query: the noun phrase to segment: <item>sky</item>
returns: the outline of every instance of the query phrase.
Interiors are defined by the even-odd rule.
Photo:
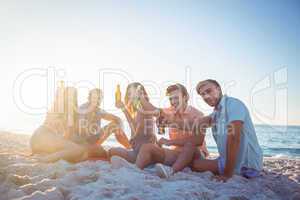
[[[162,107],[167,106],[168,102],[164,95],[167,85],[178,82],[186,85],[190,93],[190,104],[196,107],[207,115],[212,111],[195,92],[196,83],[207,78],[216,79],[221,83],[224,93],[240,99],[247,105],[255,124],[282,125],[300,125],[300,95],[299,91],[300,59],[300,1],[296,0],[239,1],[235,0],[221,1],[214,0],[180,1],[42,1],[8,1],[0,0],[0,84],[2,95],[0,107],[0,130],[30,133],[42,123],[45,114],[51,102],[57,81],[64,80],[67,85],[78,87],[79,103],[84,103],[87,98],[88,90],[94,87],[100,87],[104,93],[104,100],[102,107],[106,110],[121,116],[121,112],[114,108],[114,92],[116,84],[120,83],[123,95],[129,82],[138,81],[144,84],[154,104]]]

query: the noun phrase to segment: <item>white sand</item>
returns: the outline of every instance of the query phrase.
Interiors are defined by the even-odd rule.
[[[197,173],[186,170],[177,174],[169,180],[160,179],[155,174],[153,168],[140,171],[126,168],[112,169],[108,162],[100,161],[88,161],[76,164],[70,164],[64,161],[48,164],[37,163],[29,157],[20,154],[20,152],[29,152],[28,144],[29,136],[0,132],[0,200],[17,199],[39,199],[43,200],[66,199],[70,199],[74,200],[81,199],[133,199],[131,200],[139,199],[206,199],[300,199],[300,160],[284,158],[265,158],[264,162],[265,166],[263,175],[258,178],[250,180],[242,177],[235,176],[226,183],[222,183],[211,180],[212,174],[208,172],[204,173]]]

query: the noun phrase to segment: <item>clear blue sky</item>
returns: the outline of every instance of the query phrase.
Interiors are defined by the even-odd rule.
[[[50,66],[65,70],[64,80],[72,83],[87,80],[104,89],[105,97],[104,108],[117,113],[113,108],[113,92],[116,82],[121,82],[123,91],[126,86],[126,81],[115,78],[99,81],[99,70],[106,68],[125,71],[131,81],[136,80],[145,83],[152,94],[154,102],[161,103],[164,89],[168,82],[180,82],[186,84],[189,90],[193,91],[191,103],[206,113],[211,112],[194,93],[193,89],[199,80],[213,78],[220,81],[228,94],[242,99],[249,107],[255,123],[274,124],[300,124],[300,96],[299,92],[300,58],[300,0],[236,1],[232,0],[224,1],[119,1],[29,1],[0,1],[0,8],[0,67],[1,80],[0,89],[2,93],[0,120],[0,129],[22,131],[31,131],[40,124],[44,116],[21,111],[13,101],[13,83],[21,72],[35,68],[45,69]],[[45,82],[43,78],[36,77],[24,82],[22,93],[24,104],[33,107],[43,107],[46,101]],[[186,82],[185,67],[189,65],[190,82]],[[79,98],[82,103],[85,99],[88,91],[82,90]],[[264,87],[264,80],[270,80],[270,87]],[[258,87],[266,88],[259,93],[255,92]],[[274,76],[283,81],[274,81]]]

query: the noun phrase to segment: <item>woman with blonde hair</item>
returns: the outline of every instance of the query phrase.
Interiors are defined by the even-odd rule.
[[[78,132],[78,124],[77,101],[77,92],[76,88],[72,87],[67,87],[65,88],[59,88],[57,92],[53,107],[50,112],[47,113],[46,118],[44,122],[33,134],[30,141],[30,144],[33,154],[43,154],[43,156],[39,158],[40,161],[45,162],[54,162],[58,160],[63,159],[72,162],[77,162],[82,161],[88,159],[90,150],[88,146],[80,145],[70,139]],[[101,155],[104,150],[99,148],[96,152]]]
[[[123,158],[129,162],[134,163],[137,157],[138,153],[140,149],[143,144],[152,143],[156,143],[156,138],[154,132],[154,120],[153,115],[146,112],[142,109],[138,96],[138,92],[142,93],[149,102],[148,96],[144,87],[141,83],[135,82],[128,85],[126,91],[124,99],[124,103],[121,101],[116,103],[116,107],[122,110],[129,124],[131,131],[131,136],[130,143],[133,149],[127,149],[119,147],[115,148],[111,148],[109,151],[109,156],[117,156]]]

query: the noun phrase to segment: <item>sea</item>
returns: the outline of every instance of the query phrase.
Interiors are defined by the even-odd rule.
[[[264,156],[279,157],[291,157],[295,158],[296,157],[300,158],[300,126],[286,126],[264,125],[255,125],[256,134],[257,134],[258,141],[263,151]],[[206,141],[209,152],[217,152],[217,148],[211,132],[209,129],[206,136]]]
[[[264,156],[273,157],[281,157],[300,158],[300,126],[288,126],[266,125],[255,125],[256,134],[257,134],[258,141],[263,151]],[[208,150],[213,153],[217,153],[217,148],[210,129],[208,129],[207,133],[205,138]],[[113,136],[108,138],[107,144],[114,146],[118,146],[114,137]],[[168,138],[167,133],[164,137]]]
[[[263,151],[264,156],[277,157],[281,157],[300,158],[300,126],[289,126],[267,125],[255,125],[256,134],[260,145]],[[217,148],[210,129],[208,129],[205,138],[208,150],[213,153],[217,153]],[[119,146],[114,136],[110,136],[104,145],[108,147],[115,146]],[[126,134],[130,135],[129,134],[129,127],[124,127]],[[168,133],[162,136],[168,138]],[[20,131],[8,131],[10,132],[14,132],[18,133]],[[159,135],[158,138],[163,137]],[[28,134],[31,132],[27,132]]]

